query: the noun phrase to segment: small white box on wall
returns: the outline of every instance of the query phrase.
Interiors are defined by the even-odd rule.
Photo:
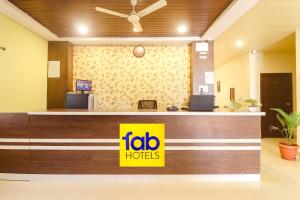
[[[196,43],[196,52],[208,52],[209,51],[209,47],[208,42],[198,42],[200,43]]]

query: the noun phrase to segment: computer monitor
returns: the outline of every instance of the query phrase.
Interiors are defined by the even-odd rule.
[[[214,107],[214,95],[192,95],[190,98],[189,107],[189,111],[213,111]]]
[[[92,81],[87,80],[83,80],[77,79],[76,82],[76,91],[83,91],[81,92],[87,91],[91,91],[92,89]]]
[[[65,108],[68,109],[88,109],[89,101],[89,94],[81,93],[67,93],[65,99]]]

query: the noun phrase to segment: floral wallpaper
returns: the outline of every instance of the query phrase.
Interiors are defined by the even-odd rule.
[[[93,92],[97,97],[97,109],[137,109],[137,104],[138,100],[145,99],[157,100],[159,109],[164,109],[169,106],[174,105],[180,108],[188,100],[190,93],[190,50],[187,44],[165,45],[145,45],[146,55],[142,58],[134,58],[133,51],[134,46],[122,45],[102,45],[74,46],[73,53],[73,72],[74,81],[77,79],[85,79],[93,81]]]

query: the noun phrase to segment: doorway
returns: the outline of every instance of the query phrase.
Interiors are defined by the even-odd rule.
[[[280,108],[288,113],[292,112],[293,108],[292,95],[292,73],[261,73],[260,78],[261,98],[262,108],[262,112],[266,112],[266,116],[262,117],[261,126],[262,138],[279,138],[284,136],[280,133],[270,132],[270,125],[281,127],[281,126],[276,117],[276,112],[269,109],[272,108]]]

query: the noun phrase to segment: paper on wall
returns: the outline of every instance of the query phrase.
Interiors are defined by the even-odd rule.
[[[60,78],[60,61],[49,61],[48,64],[48,78]]]

